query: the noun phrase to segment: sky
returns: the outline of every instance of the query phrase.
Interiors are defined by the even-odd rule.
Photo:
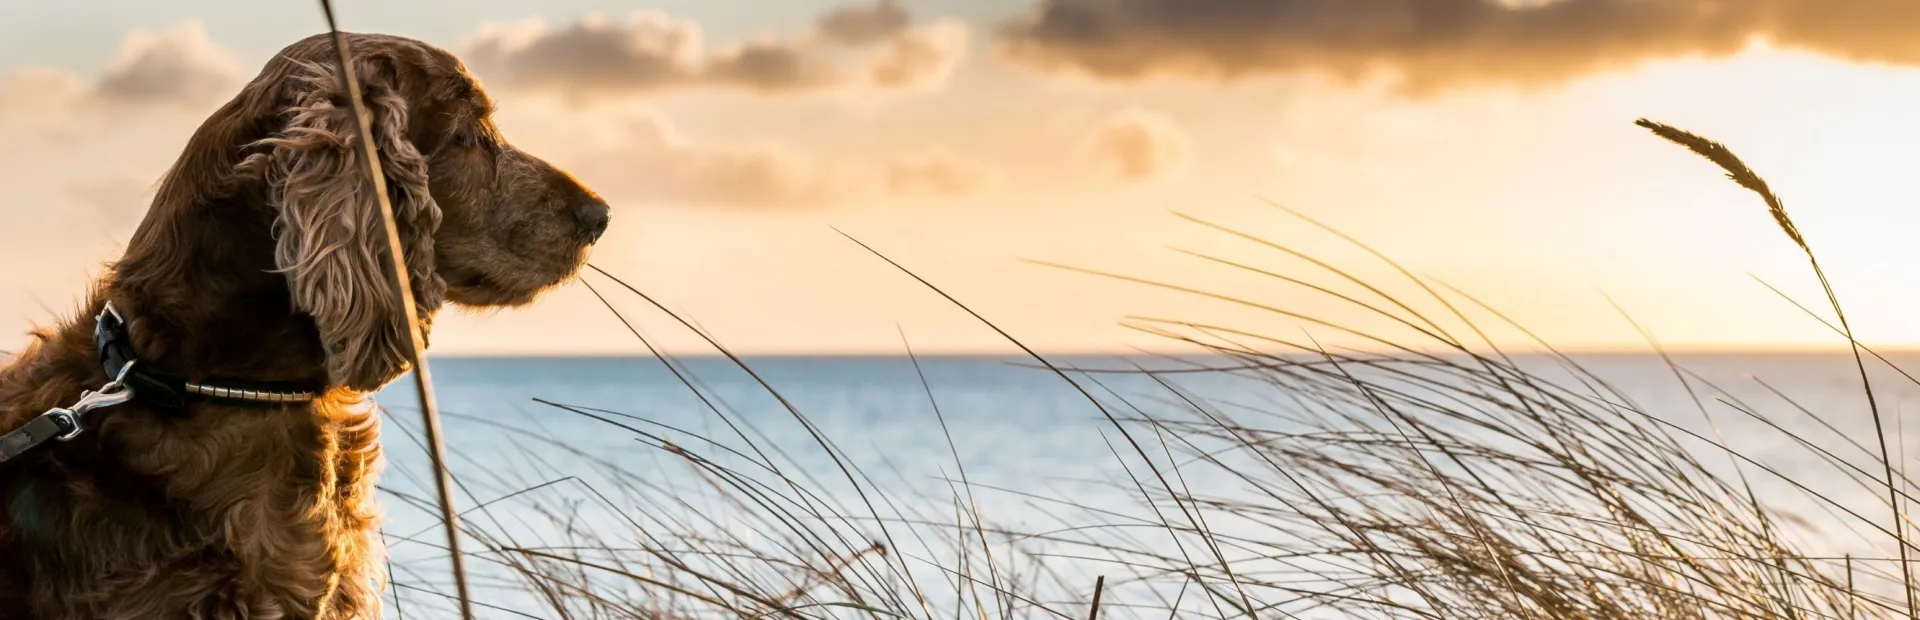
[[[1646,350],[1649,337],[1672,349],[1797,349],[1845,343],[1767,285],[1806,305],[1825,307],[1817,279],[1759,202],[1704,162],[1632,125],[1643,116],[1723,141],[1773,184],[1828,272],[1860,340],[1890,347],[1920,346],[1920,215],[1910,177],[1920,133],[1920,5],[1906,0],[1139,0],[660,1],[340,0],[343,27],[415,37],[457,53],[494,96],[507,140],[570,171],[614,205],[615,223],[591,259],[739,353],[1008,353],[1016,349],[986,324],[856,243],[871,246],[1034,349],[1066,353],[1179,348],[1156,328],[1180,321],[1329,346],[1366,346],[1363,339],[1262,307],[1395,334],[1391,323],[1300,283],[1366,296],[1365,290],[1298,256],[1314,257],[1439,315],[1445,309],[1388,265],[1289,212],[1304,214],[1477,301],[1447,294],[1473,321],[1498,322],[1479,302],[1561,349]],[[0,327],[25,331],[63,316],[144,216],[153,185],[196,126],[284,45],[325,28],[317,5],[287,0],[71,1],[0,4],[0,262]],[[479,355],[634,354],[646,349],[586,285],[592,284],[653,343],[679,353],[711,352],[697,335],[610,281],[590,274],[523,310],[446,313],[435,326],[435,353]],[[1526,350],[1526,333],[1489,326],[1494,343]]]

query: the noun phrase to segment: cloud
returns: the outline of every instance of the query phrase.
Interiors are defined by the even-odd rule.
[[[154,186],[154,180],[138,174],[124,171],[104,177],[75,183],[66,186],[68,195],[97,218],[92,222],[114,229],[131,228],[143,219],[148,209]]]
[[[95,179],[87,179],[67,184],[67,195],[93,215],[89,225],[98,225],[114,232],[128,232],[146,218],[146,210],[154,201],[154,185],[157,179],[148,175],[137,175],[128,170]]]
[[[1002,28],[1003,53],[1013,60],[1044,71],[1075,73],[1111,80],[1175,77],[1228,80],[1267,75],[1314,73],[1356,80],[1387,74],[1409,91],[1427,91],[1469,83],[1543,84],[1666,58],[1731,55],[1745,49],[1754,39],[1856,61],[1920,65],[1920,3],[1903,0],[1553,0],[1525,2],[1485,0],[1042,0],[1033,10]]]
[[[887,178],[889,189],[898,194],[925,194],[953,196],[974,194],[986,188],[995,178],[993,171],[981,163],[962,159],[940,149],[901,158],[889,166]]]
[[[88,81],[67,70],[48,68],[27,68],[0,77],[0,111],[11,116],[55,123],[91,115],[117,115],[145,110],[203,112],[217,105],[245,81],[239,64],[230,52],[210,40],[200,23],[190,21],[159,32],[134,28],[124,39],[120,53],[97,78]]]
[[[1184,169],[1191,160],[1190,142],[1185,132],[1164,114],[1138,109],[1128,109],[1115,114],[1096,132],[1092,142],[1095,155],[1119,178],[1129,181],[1144,181],[1171,175]]]
[[[901,32],[886,42],[873,62],[870,73],[873,83],[883,87],[917,89],[930,89],[945,83],[967,54],[969,46],[969,30],[965,24],[956,20],[944,20]]]
[[[992,186],[1001,176],[992,166],[957,156],[937,146],[911,155],[866,159],[847,159],[825,156],[788,144],[773,142],[728,145],[696,142],[679,135],[669,122],[644,111],[611,109],[569,114],[562,106],[511,107],[503,124],[514,143],[571,171],[611,201],[619,204],[730,208],[803,209],[842,205],[883,196],[957,196],[974,194]]]
[[[905,30],[912,20],[909,13],[892,0],[878,0],[872,4],[860,5],[846,5],[832,9],[817,21],[815,28],[823,38],[837,43],[859,46],[870,45],[882,42]]]
[[[92,94],[104,101],[125,105],[176,104],[197,107],[219,102],[242,82],[242,73],[238,62],[231,53],[210,40],[199,22],[190,22],[157,34],[135,29],[128,35],[120,56],[95,83]]]
[[[638,94],[704,85],[738,86],[765,93],[800,88],[818,80],[802,78],[819,70],[808,66],[811,61],[793,42],[761,41],[733,47],[707,58],[700,25],[651,11],[637,13],[618,21],[606,15],[590,15],[574,23],[552,29],[537,19],[506,26],[486,26],[465,46],[464,61],[492,83],[509,88],[563,91],[569,95]]]
[[[537,19],[510,24],[484,26],[461,47],[464,61],[493,87],[557,94],[576,101],[613,97],[640,97],[681,90],[730,89],[765,95],[783,95],[865,87],[883,89],[930,89],[943,83],[968,52],[968,27],[962,22],[947,19],[914,28],[906,11],[888,0],[873,4],[844,6],[829,11],[810,29],[794,36],[762,38],[707,50],[700,25],[655,11],[636,12],[620,20],[604,14],[591,15],[573,23],[553,27]],[[858,54],[846,61],[848,47]]]
[[[870,174],[854,165],[830,163],[791,147],[771,144],[734,147],[720,147],[690,144],[674,135],[668,124],[648,116],[630,116],[596,123],[597,144],[572,153],[576,171],[612,200],[732,207],[804,207],[839,202],[865,192],[870,185]]]
[[[34,67],[12,72],[0,79],[0,112],[15,118],[46,120],[56,119],[76,113],[75,105],[87,99],[89,87],[80,78],[64,70]]]

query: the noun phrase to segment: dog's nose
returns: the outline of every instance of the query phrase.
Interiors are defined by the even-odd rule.
[[[610,208],[603,200],[596,198],[589,198],[576,208],[575,215],[580,231],[586,238],[589,244],[597,242],[607,229],[610,221]]]

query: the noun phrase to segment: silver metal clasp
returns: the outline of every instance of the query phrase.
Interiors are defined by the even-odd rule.
[[[61,441],[68,441],[80,434],[84,429],[82,422],[84,415],[92,410],[120,405],[133,399],[133,390],[126,385],[125,379],[134,362],[128,361],[111,381],[96,391],[85,391],[72,407],[50,410],[47,414],[58,419],[66,430],[55,438]]]
[[[83,414],[95,409],[110,407],[128,402],[133,396],[132,390],[128,388],[123,384],[111,384],[99,391],[84,391],[81,397],[71,409],[77,414]]]
[[[61,433],[53,437],[61,441],[67,441],[78,435],[83,429],[77,416],[71,409],[57,408],[44,412],[41,416],[49,418],[61,429]]]

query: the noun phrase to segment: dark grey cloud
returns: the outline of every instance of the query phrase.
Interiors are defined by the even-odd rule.
[[[1263,75],[1315,73],[1356,80],[1385,72],[1416,91],[1469,83],[1549,83],[1665,58],[1732,55],[1762,36],[1773,44],[1856,61],[1920,65],[1920,3],[1909,0],[1550,0],[1528,3],[1487,0],[1042,0],[1032,11],[1002,27],[1003,52],[1015,61],[1047,71],[1074,72],[1116,81],[1161,76],[1229,80]]]
[[[491,85],[507,88],[553,92],[573,97],[640,96],[682,89],[734,89],[767,95],[790,94],[862,86],[890,89],[922,88],[943,82],[967,51],[966,25],[948,20],[914,27],[907,12],[890,1],[833,8],[808,30],[789,37],[757,39],[708,50],[699,24],[654,12],[641,12],[619,19],[600,14],[558,27],[535,22],[485,28],[463,46],[465,63]]]

